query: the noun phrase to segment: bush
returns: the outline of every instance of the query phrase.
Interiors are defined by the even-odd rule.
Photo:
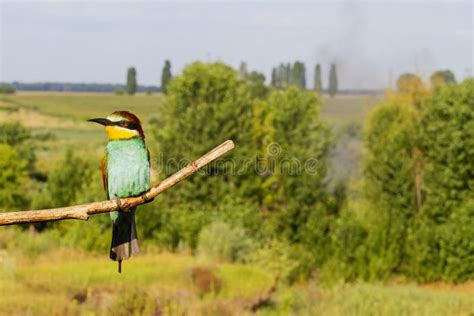
[[[276,239],[272,239],[254,252],[251,257],[251,262],[274,275],[279,282],[283,282],[285,283],[293,281],[296,279],[296,272],[300,266],[300,261],[292,256],[292,246],[287,242]]]
[[[232,227],[227,223],[219,221],[215,221],[202,229],[199,235],[198,250],[199,255],[220,261],[237,262],[245,262],[249,261],[249,256],[254,245],[253,241],[246,234],[245,230],[240,227]]]
[[[15,90],[13,86],[9,84],[1,84],[0,87],[0,94],[11,94],[15,93]]]
[[[0,143],[0,200],[1,202],[0,211],[10,208],[19,208],[27,206],[28,200],[23,193],[28,178],[26,169],[27,163],[19,155],[16,149],[9,145]]]
[[[393,273],[404,273],[411,278],[421,281],[433,281],[438,280],[461,281],[472,278],[474,255],[472,243],[472,206],[474,182],[474,88],[474,80],[470,79],[458,85],[452,84],[425,95],[411,95],[411,85],[375,109],[368,122],[365,137],[367,152],[364,158],[365,196],[369,203],[364,224],[367,234],[364,244],[363,260],[357,265],[367,265],[367,275],[360,269],[359,274],[375,279],[388,277]]]

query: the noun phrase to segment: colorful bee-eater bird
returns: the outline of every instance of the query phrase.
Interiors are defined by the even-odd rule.
[[[89,121],[104,125],[108,138],[105,156],[102,162],[102,175],[103,185],[108,199],[120,198],[140,195],[149,189],[150,166],[149,157],[149,152],[145,146],[143,130],[139,119],[132,113],[125,111],[116,111],[106,118],[94,118]],[[135,213],[136,207],[129,210],[117,211],[109,213],[113,223],[113,229],[110,256],[113,261],[118,261],[119,273],[121,273],[121,262],[139,252],[139,247],[135,222]]]

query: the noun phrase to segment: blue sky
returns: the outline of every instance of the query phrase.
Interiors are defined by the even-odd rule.
[[[308,83],[311,87],[314,65],[318,62],[322,63],[323,83],[327,82],[330,62],[335,62],[338,67],[340,86],[344,88],[382,88],[394,82],[399,73],[416,72],[427,78],[433,70],[450,68],[459,80],[473,71],[473,2],[389,2],[385,1],[311,2],[182,2],[172,3],[116,1],[52,2],[18,2],[2,0],[0,4],[0,81],[53,81],[119,83],[124,81],[126,68],[132,65],[137,68],[138,80],[141,84],[159,84],[161,69],[166,58],[171,60],[174,74],[194,60],[211,61],[220,60],[236,67],[242,59],[248,62],[249,68],[264,72],[268,79],[272,67],[283,61],[301,60],[306,63]]]

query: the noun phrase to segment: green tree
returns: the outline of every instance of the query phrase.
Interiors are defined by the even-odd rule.
[[[27,162],[21,158],[16,149],[7,144],[0,144],[0,197],[1,203],[0,210],[7,211],[11,208],[14,209],[25,207],[28,205],[28,199],[25,197],[26,185],[28,178],[26,166],[27,166]]]
[[[127,73],[126,92],[131,95],[135,94],[137,90],[137,86],[136,71],[134,67],[129,67]]]
[[[306,89],[306,74],[305,67],[304,63],[297,61],[296,61],[291,69],[291,83],[297,86],[302,89]]]
[[[463,281],[473,277],[474,249],[472,243],[466,242],[472,234],[472,223],[474,219],[473,206],[474,164],[471,158],[474,151],[474,88],[474,80],[467,80],[459,85],[453,84],[430,93],[422,93],[419,81],[411,77],[403,86],[402,92],[389,95],[388,99],[378,106],[370,116],[365,133],[366,154],[364,158],[364,194],[367,203],[363,223],[343,224],[342,229],[355,228],[363,247],[354,247],[344,241],[344,234],[334,240],[352,250],[352,256],[343,255],[339,252],[338,261],[359,266],[345,274],[350,276],[356,273],[369,278],[384,278],[395,272],[401,272],[412,278],[422,281],[446,280]]]
[[[166,60],[162,71],[161,80],[161,91],[166,94],[167,92],[169,82],[172,80],[171,65],[171,64],[169,60]]]
[[[291,82],[292,68],[290,63],[289,62],[285,65],[284,66],[284,79],[285,87],[287,87],[289,86]]]
[[[450,84],[455,84],[456,80],[453,72],[449,70],[441,70],[435,72],[431,75],[430,80],[432,88],[437,89]]]
[[[264,112],[261,128],[265,128],[269,131],[261,134],[268,136],[259,139],[264,145],[265,155],[259,155],[260,161],[264,160],[266,166],[252,182],[258,184],[257,188],[251,192],[256,196],[261,196],[261,209],[269,211],[273,230],[290,242],[302,245],[303,249],[298,256],[309,262],[321,263],[327,258],[329,241],[327,232],[329,228],[329,210],[327,206],[328,198],[323,181],[326,175],[326,161],[331,141],[330,132],[319,117],[320,101],[314,94],[303,91],[295,87],[291,87],[285,90],[273,91],[262,105]],[[260,130],[253,128],[253,134]]]
[[[440,91],[427,100],[426,105],[422,108],[420,126],[420,144],[426,160],[424,176],[425,194],[424,205],[426,214],[431,214],[432,219],[438,222],[444,222],[449,215],[452,208],[457,206],[465,200],[471,197],[474,183],[474,161],[471,156],[474,151],[474,79],[464,81],[461,85],[454,85],[445,90]]]
[[[1,84],[0,87],[0,94],[11,94],[15,93],[15,90],[13,86],[9,84]]]
[[[410,235],[409,262],[407,268],[409,275],[416,279],[424,281],[443,280],[461,281],[471,279],[474,275],[474,249],[473,244],[466,241],[472,239],[472,224],[474,220],[474,190],[474,162],[472,158],[474,151],[474,79],[469,79],[458,85],[452,84],[435,92],[421,108],[418,142],[423,155],[423,203],[416,226]]]
[[[394,100],[390,100],[378,106],[370,117],[365,134],[365,144],[367,151],[364,161],[365,194],[369,202],[369,207],[367,219],[368,234],[366,248],[368,275],[372,278],[383,278],[388,276],[394,271],[402,266],[402,259],[405,254],[406,236],[410,227],[410,222],[417,210],[415,181],[416,155],[414,148],[416,136],[416,111],[414,107],[406,106]]]
[[[406,93],[417,93],[423,90],[423,83],[420,77],[414,74],[408,73],[403,73],[398,79],[396,85],[399,92]]]
[[[204,174],[196,175],[168,194],[160,209],[172,208],[181,212],[163,212],[155,217],[155,227],[148,227],[147,232],[157,231],[166,227],[166,233],[162,231],[156,237],[175,246],[184,239],[194,246],[200,228],[208,222],[209,212],[224,213],[223,220],[228,222],[231,215],[240,216],[243,228],[252,232],[250,237],[260,239],[272,232],[319,252],[323,246],[311,248],[316,241],[321,245],[327,244],[328,217],[324,205],[327,199],[323,182],[325,175],[325,162],[331,139],[329,132],[319,116],[320,100],[313,94],[294,87],[284,90],[273,91],[267,97],[259,98],[247,81],[240,80],[233,69],[221,63],[208,64],[194,63],[184,69],[182,74],[176,77],[170,85],[167,102],[160,110],[160,120],[155,122],[153,132],[157,140],[162,158],[160,168],[165,175],[178,169],[177,163],[184,164],[190,162],[181,159],[198,156],[215,146],[216,140],[233,139],[239,148],[218,162],[211,165]],[[262,83],[262,77],[255,72],[255,77]],[[260,219],[262,214],[269,217],[267,221]]]
[[[207,64],[197,62],[192,64],[184,69],[181,75],[176,77],[169,86],[167,102],[161,109],[160,115],[161,121],[157,122],[154,132],[159,144],[159,149],[163,156],[163,161],[168,163],[161,166],[163,171],[167,174],[176,171],[186,158],[197,157],[216,145],[216,140],[221,140],[231,139],[238,143],[246,144],[245,135],[250,133],[248,119],[251,112],[252,100],[246,84],[238,80],[236,72],[230,67],[221,63]],[[224,171],[228,166],[225,160],[221,163],[212,165],[207,169],[207,175],[202,174],[193,177],[171,195],[176,195],[175,201],[185,201],[189,202],[206,200],[211,203],[214,198],[219,201],[233,185],[222,185],[222,183],[233,183],[239,178]],[[236,157],[237,153],[243,153],[243,151],[234,151],[229,157]],[[239,168],[239,159],[233,168]]]
[[[26,168],[32,177],[39,176],[36,173],[35,162],[36,164],[36,146],[33,140],[30,130],[21,125],[19,122],[8,122],[0,125],[0,144],[6,144],[15,148],[19,155],[27,163]]]
[[[244,80],[248,75],[248,70],[247,63],[244,61],[242,61],[239,66],[239,79]]]
[[[336,69],[336,65],[335,64],[331,64],[329,76],[329,83],[328,88],[330,96],[333,97],[337,94],[338,90],[338,81]]]
[[[92,169],[89,163],[77,155],[70,149],[68,149],[53,171],[48,177],[47,182],[42,186],[40,188],[33,201],[33,208],[51,208],[72,205],[78,202],[82,194],[84,194],[89,184],[92,180]]]
[[[314,77],[314,90],[319,93],[323,92],[322,91],[322,86],[321,69],[321,65],[319,64],[317,64],[315,68]]]
[[[272,68],[271,79],[271,86],[274,87],[278,87],[278,79],[277,68]]]
[[[248,74],[245,80],[252,96],[256,98],[263,98],[267,95],[268,89],[266,85],[265,84],[265,76],[261,73],[254,71],[253,71],[249,74]]]

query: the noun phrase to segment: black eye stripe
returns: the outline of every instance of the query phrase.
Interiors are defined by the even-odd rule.
[[[128,121],[117,121],[119,122],[114,122],[113,125],[129,129],[134,130],[138,127],[136,123]]]

